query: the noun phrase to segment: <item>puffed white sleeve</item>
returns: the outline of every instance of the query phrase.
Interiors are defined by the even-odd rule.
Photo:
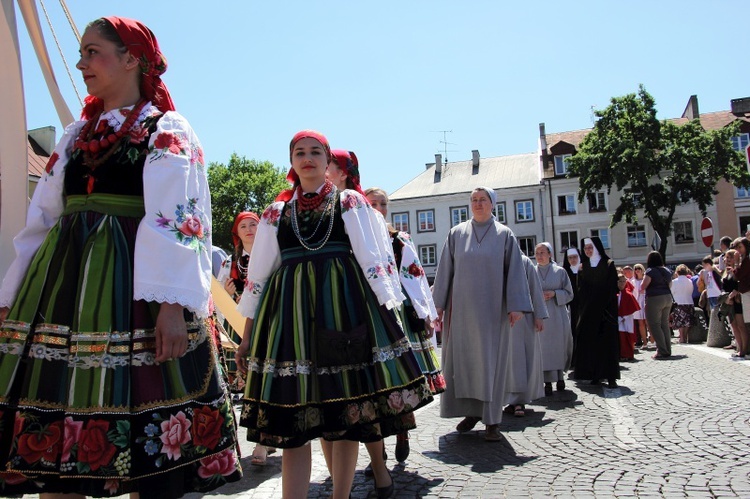
[[[277,202],[270,205],[264,212],[259,223],[248,265],[247,280],[243,293],[237,308],[244,317],[254,319],[263,290],[270,277],[281,265],[281,256],[277,236],[278,226],[285,204],[284,202]]]
[[[138,228],[134,257],[134,298],[163,303],[177,303],[201,317],[207,317],[211,280],[211,203],[202,148],[197,137],[185,118],[175,112],[167,112],[159,119],[155,132],[151,135],[143,172],[145,215]]]
[[[30,264],[51,228],[56,224],[64,209],[64,181],[65,169],[70,158],[74,141],[85,122],[79,121],[67,126],[62,137],[49,159],[44,174],[37,185],[28,208],[25,227],[17,234],[13,240],[16,256],[4,277],[0,291],[0,307],[11,306],[15,299],[21,284]]]
[[[392,249],[389,238],[385,239],[379,225],[383,221],[362,195],[352,190],[343,190],[340,198],[342,218],[352,246],[352,251],[379,303],[390,309],[400,306],[404,298],[399,286],[393,285],[398,281]]]
[[[433,320],[437,319],[437,312],[433,301],[432,294],[415,246],[409,234],[404,232],[399,232],[397,238],[403,244],[402,251],[402,256],[399,271],[400,282],[409,297],[414,308],[419,318]]]

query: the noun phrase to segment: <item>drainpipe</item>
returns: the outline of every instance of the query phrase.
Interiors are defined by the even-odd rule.
[[[550,204],[550,210],[551,228],[553,236],[552,239],[552,243],[554,255],[557,255],[556,248],[555,226],[554,219],[554,209],[552,193],[551,188],[551,178],[546,178],[549,196]]]

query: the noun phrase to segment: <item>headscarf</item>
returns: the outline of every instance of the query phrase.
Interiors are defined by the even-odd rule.
[[[242,243],[238,234],[238,228],[240,223],[244,220],[248,219],[255,220],[258,224],[260,221],[258,215],[253,212],[245,211],[239,213],[236,217],[233,225],[231,231],[232,238],[234,247],[236,248]]]
[[[554,258],[554,254],[551,243],[547,242],[543,242],[539,244],[541,244],[547,247],[548,250],[550,255],[550,263],[556,263]]]
[[[567,249],[565,258],[563,263],[563,267],[567,270],[569,269],[573,274],[577,274],[580,268],[581,262],[581,257],[580,253],[577,248],[571,247]],[[572,267],[567,257],[573,254],[577,255],[579,259],[579,263],[576,267]]]
[[[334,161],[352,183],[354,185],[354,189],[361,194],[366,199],[364,191],[361,187],[358,160],[354,152],[353,151],[339,150],[332,150],[331,153],[332,157],[332,161]]]
[[[235,251],[232,260],[230,271],[230,277],[235,280],[241,279],[240,273],[237,264],[242,255],[242,251],[240,251],[241,244],[241,240],[238,234],[238,228],[241,222],[246,219],[255,220],[258,224],[260,221],[258,215],[253,212],[245,211],[239,213],[236,217],[231,232],[232,238]]]
[[[148,100],[162,112],[173,111],[175,107],[168,90],[160,77],[167,70],[167,60],[160,50],[157,39],[151,30],[141,22],[131,19],[113,16],[103,18],[112,25],[129,52],[139,61],[141,76],[140,92],[142,97]],[[82,111],[82,118],[87,120],[93,118],[103,110],[103,101],[97,97],[90,95],[86,97],[84,107]]]
[[[472,190],[472,193],[478,190],[482,190],[486,192],[489,198],[492,203],[493,211],[497,201],[497,197],[495,192],[493,189],[483,186],[479,186]]]
[[[290,164],[292,161],[292,154],[295,144],[302,139],[307,138],[312,138],[318,141],[323,147],[327,157],[327,161],[329,164],[332,158],[330,146],[327,138],[322,133],[312,130],[306,129],[295,134],[290,142],[289,149]],[[275,199],[275,201],[283,201],[285,202],[291,200],[294,193],[294,188],[299,182],[299,177],[291,166],[285,179],[292,184],[293,188],[282,191]]]
[[[580,255],[582,262],[589,261],[591,266],[593,267],[597,266],[602,259],[608,260],[609,258],[604,249],[603,244],[600,238],[596,236],[592,236],[591,238],[584,238],[581,243],[582,247],[585,247],[586,244],[592,244],[594,248],[593,256],[589,259],[584,253]]]

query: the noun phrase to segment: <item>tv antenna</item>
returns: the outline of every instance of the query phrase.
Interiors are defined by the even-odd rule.
[[[443,133],[443,140],[438,141],[442,144],[443,150],[443,154],[445,158],[444,163],[448,163],[448,152],[456,152],[456,150],[449,150],[447,145],[458,145],[447,141],[447,133],[453,133],[453,130],[440,130],[438,131],[431,131],[434,133]]]

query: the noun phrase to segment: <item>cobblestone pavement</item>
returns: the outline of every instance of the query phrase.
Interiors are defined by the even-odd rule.
[[[405,465],[397,465],[393,459],[395,437],[386,441],[391,472],[397,488],[394,497],[467,498],[492,497],[750,497],[750,401],[747,388],[750,384],[750,361],[731,361],[729,351],[701,346],[673,345],[674,360],[657,361],[650,358],[654,352],[639,352],[634,363],[623,363],[620,388],[612,389],[569,380],[567,389],[529,404],[526,418],[505,417],[501,426],[504,441],[485,443],[482,423],[464,435],[454,431],[459,419],[439,419],[439,399],[417,413],[418,430],[410,432],[411,455]],[[269,455],[267,467],[250,466],[250,455],[254,444],[247,442],[241,429],[244,479],[205,496],[264,499],[281,497],[281,452]],[[313,442],[313,464],[309,498],[329,497],[332,488],[318,442]],[[364,477],[362,471],[370,459],[361,445],[352,498],[375,497],[373,481]],[[204,495],[188,494],[193,499]]]
[[[524,418],[504,417],[501,429],[505,440],[494,443],[485,442],[483,424],[463,435],[454,429],[459,419],[439,419],[439,399],[417,413],[418,430],[410,432],[411,455],[405,465],[397,465],[393,459],[395,437],[385,441],[398,497],[569,497],[750,497],[750,402],[747,388],[750,384],[750,361],[731,361],[729,351],[701,346],[673,345],[674,360],[657,361],[650,358],[654,352],[639,352],[634,363],[623,363],[619,388],[594,387],[584,382],[567,381],[567,390],[533,402]],[[265,467],[249,466],[252,444],[246,441],[242,431],[245,479],[217,490],[213,494],[239,498],[281,498],[281,453],[271,454]],[[314,442],[310,498],[329,497],[332,488],[318,442]],[[352,494],[354,498],[375,497],[373,481],[365,478],[362,471],[369,461],[362,445]]]

